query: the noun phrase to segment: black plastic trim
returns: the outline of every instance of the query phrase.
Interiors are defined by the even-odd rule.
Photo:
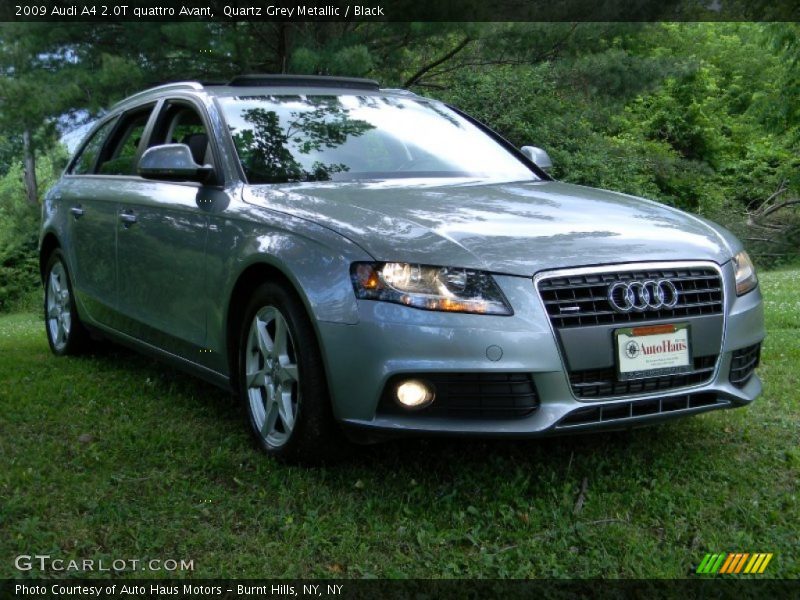
[[[713,408],[721,408],[730,404],[727,400],[721,400],[713,393],[698,393],[630,401],[583,408],[573,411],[561,419],[556,425],[556,429],[561,429],[591,425],[596,425],[609,422],[634,421],[643,417],[656,416],[683,411],[695,411]]]
[[[733,351],[729,376],[730,383],[734,386],[741,389],[745,386],[752,376],[755,370],[760,365],[761,343]]]

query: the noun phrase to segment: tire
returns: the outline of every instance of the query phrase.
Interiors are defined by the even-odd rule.
[[[77,311],[73,289],[69,274],[63,254],[60,249],[55,249],[51,254],[46,265],[44,283],[44,310],[45,326],[48,342],[53,353],[58,356],[79,354],[89,346],[90,337],[88,332],[81,321]]]
[[[322,359],[314,331],[302,304],[292,289],[278,283],[268,282],[256,289],[247,305],[239,337],[239,391],[250,428],[258,445],[268,454],[288,463],[314,465],[336,462],[346,454],[349,446],[333,416]]]

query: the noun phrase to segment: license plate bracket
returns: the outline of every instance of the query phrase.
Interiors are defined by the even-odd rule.
[[[614,330],[617,372],[618,380],[623,381],[661,377],[686,373],[692,371],[692,361],[690,327],[688,323],[679,323],[623,328]]]

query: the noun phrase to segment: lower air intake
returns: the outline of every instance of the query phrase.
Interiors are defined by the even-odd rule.
[[[617,403],[601,406],[582,408],[571,412],[556,425],[558,429],[610,422],[623,422],[641,417],[714,407],[721,407],[729,404],[728,400],[720,400],[713,394],[701,393]]]
[[[737,350],[733,352],[729,378],[731,384],[738,388],[743,388],[750,379],[760,362],[761,343],[754,345]]]

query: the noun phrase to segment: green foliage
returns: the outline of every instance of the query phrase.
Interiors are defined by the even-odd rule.
[[[40,216],[40,207],[31,205],[26,200],[21,167],[15,164],[0,180],[0,313],[22,307],[30,307],[32,297],[37,298],[40,285],[37,247]],[[59,174],[57,165],[63,160],[63,152],[57,152],[51,157],[46,157],[40,161],[37,171],[43,190],[52,185]]]
[[[0,181],[0,197],[4,200],[0,207],[0,311],[6,311],[34,288],[38,281],[38,264],[36,257],[38,216],[37,209],[26,201],[21,168],[15,165]]]
[[[797,127],[800,123],[800,107],[796,101],[800,94],[800,23],[775,23],[768,26],[769,43],[773,52],[780,58],[783,65],[779,78],[776,82],[779,89],[780,100],[766,115],[775,130],[779,131],[787,127]]]
[[[0,240],[0,285],[0,312],[10,312],[22,307],[29,308],[39,285],[38,262],[36,256],[36,241],[26,240]]]
[[[782,41],[770,46],[769,28],[763,25],[702,23],[641,26],[583,26],[601,37],[576,33],[556,57],[533,65],[505,56],[506,65],[464,69],[438,80],[447,88],[435,94],[478,116],[517,145],[532,144],[546,148],[555,161],[554,175],[563,180],[641,195],[719,220],[742,236],[764,263],[774,262],[777,254],[797,255],[800,229],[793,225],[763,244],[747,223],[747,213],[765,200],[786,180],[792,194],[800,192],[800,159],[798,155],[798,129],[784,111],[790,102],[781,86],[799,67],[784,55],[800,56],[795,39],[796,27],[781,27]],[[478,51],[484,62],[493,62],[486,51],[497,52],[496,41],[486,40]],[[791,225],[799,219],[789,209],[780,218]],[[532,26],[525,24],[514,28],[515,35]]]
[[[299,48],[295,53],[294,51],[290,64],[291,72],[299,74],[312,74],[318,71],[320,59],[317,53],[308,48]]]
[[[14,139],[14,137],[8,137],[0,135],[0,177],[4,176],[11,167],[11,166],[17,162],[17,158],[21,153],[19,140]]]
[[[320,54],[308,48],[303,47],[294,52],[291,61],[292,72],[302,74],[324,73],[334,75],[361,76],[368,75],[373,68],[372,56],[365,45],[355,45],[342,48],[328,55]]]

